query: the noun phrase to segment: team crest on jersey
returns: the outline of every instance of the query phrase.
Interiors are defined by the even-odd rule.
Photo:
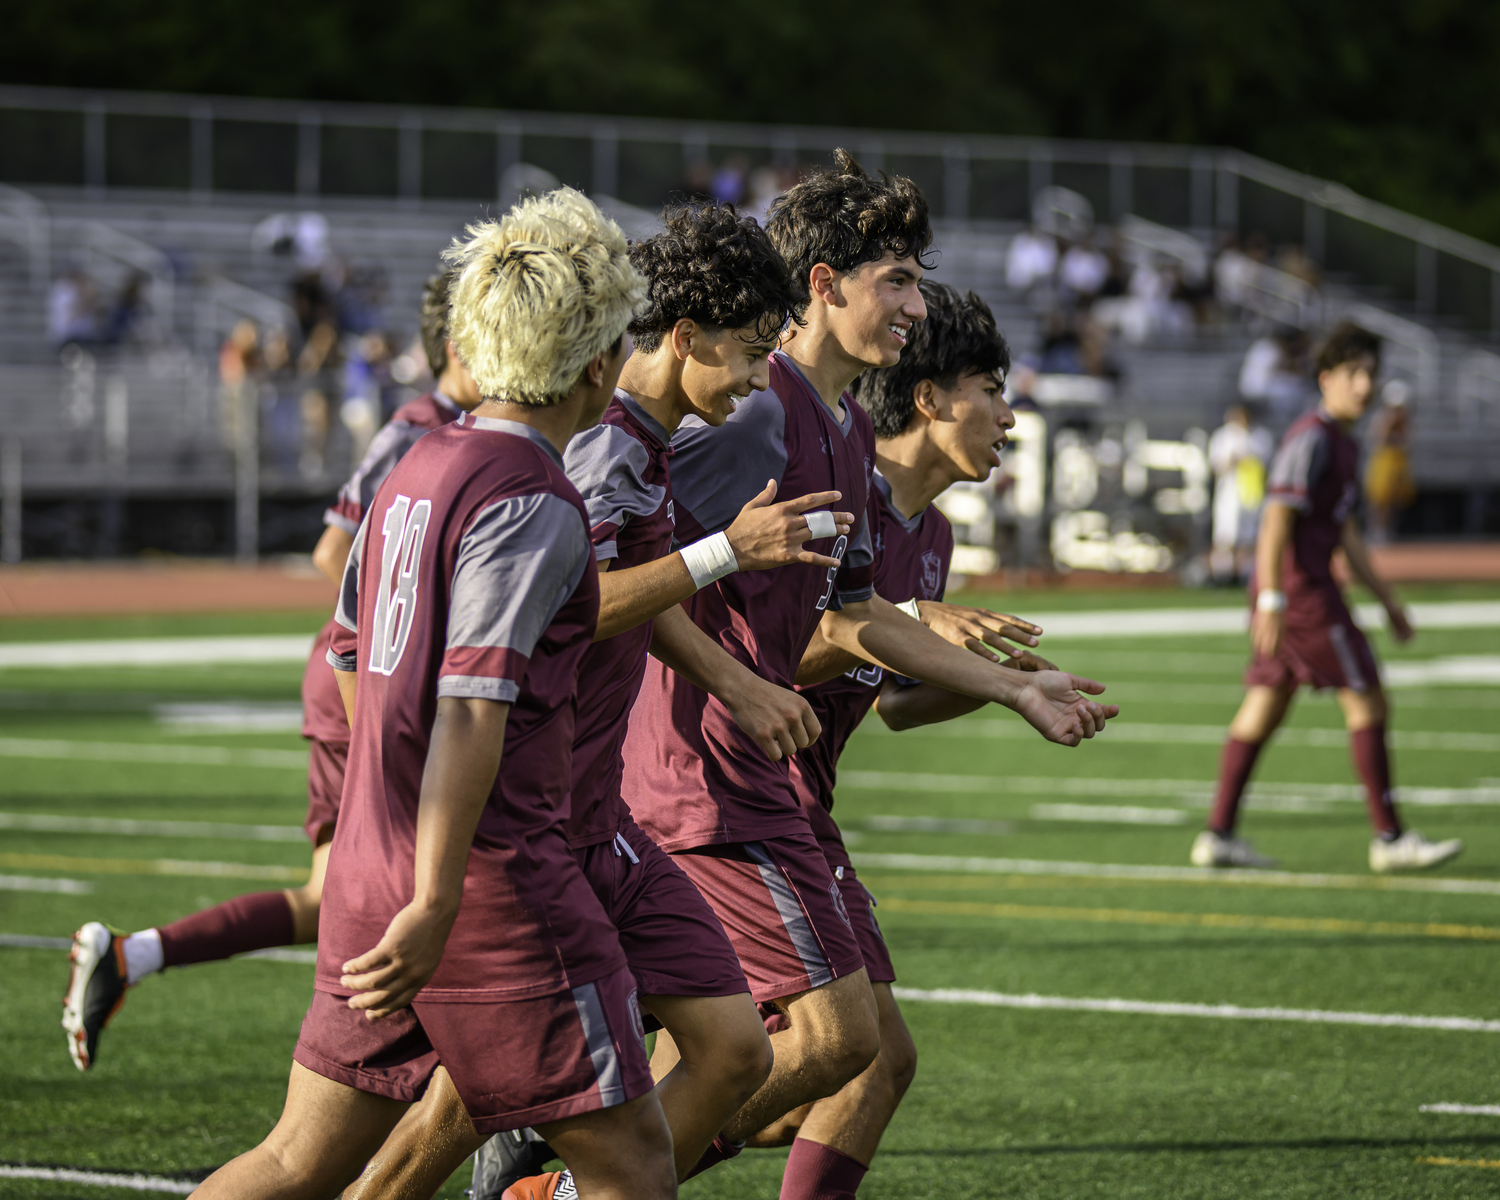
[[[922,557],[922,572],[921,585],[927,599],[933,599],[937,596],[941,582],[941,558],[935,551],[926,551]]]
[[[849,917],[838,881],[831,881],[828,888],[829,893],[838,914],[844,924],[852,930],[852,923]]]

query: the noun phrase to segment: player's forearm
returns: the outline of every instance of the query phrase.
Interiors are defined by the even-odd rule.
[[[1379,576],[1370,560],[1363,536],[1352,521],[1347,521],[1343,528],[1341,542],[1349,569],[1355,579],[1369,589],[1387,609],[1397,604],[1396,599],[1388,584]]]
[[[1297,511],[1290,506],[1272,501],[1266,504],[1262,515],[1256,549],[1256,584],[1260,590],[1281,591],[1284,554],[1289,543]]]
[[[851,670],[866,665],[864,660],[829,642],[823,633],[821,622],[799,665],[795,681],[799,685],[813,685],[839,676]]]
[[[832,644],[896,673],[982,700],[1013,706],[1025,684],[1019,672],[1001,670],[996,664],[951,644],[877,595],[868,601],[846,605],[842,610],[825,612],[821,622],[824,634]]]
[[[352,725],[355,707],[357,680],[357,673],[335,669],[335,676],[344,708],[347,722],[352,730]]]
[[[636,567],[605,570],[600,576],[600,612],[594,640],[600,641],[627,631],[680,604],[698,589],[680,553],[673,553],[665,557]]]
[[[890,729],[898,731],[941,722],[965,715],[985,705],[986,701],[953,692],[925,683],[905,686],[888,679],[876,703],[876,712]]]
[[[727,704],[737,693],[746,676],[759,678],[700,629],[680,606],[661,614],[655,622],[650,653],[684,679]]]
[[[420,791],[417,819],[413,903],[446,914],[456,914],[461,899],[468,855],[483,810],[492,793],[501,758],[509,704],[488,700],[445,697],[439,699]]]
[[[335,584],[341,584],[354,536],[336,525],[327,525],[312,553],[313,564]]]

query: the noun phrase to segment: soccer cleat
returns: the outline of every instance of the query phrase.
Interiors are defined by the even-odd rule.
[[[528,1129],[499,1132],[482,1146],[476,1154],[472,1185],[466,1194],[473,1200],[501,1200],[509,1188],[518,1181],[539,1174],[546,1163],[557,1157],[547,1143]]]
[[[70,955],[72,965],[68,987],[63,999],[64,1013],[61,1024],[68,1035],[70,1056],[79,1070],[87,1071],[95,1064],[100,1033],[123,1004],[128,983],[123,948],[124,938],[99,922],[89,922],[76,933]]]
[[[1257,852],[1248,840],[1233,836],[1224,836],[1208,829],[1199,833],[1193,844],[1190,857],[1193,864],[1200,867],[1231,867],[1270,868],[1277,866],[1277,861]]]
[[[1388,842],[1378,838],[1372,840],[1369,851],[1369,864],[1372,872],[1383,873],[1432,867],[1453,859],[1463,851],[1464,843],[1457,838],[1433,843],[1415,830],[1408,830],[1396,839]]]
[[[571,1172],[565,1170],[525,1178],[514,1183],[504,1191],[502,1200],[576,1200],[578,1193]]]

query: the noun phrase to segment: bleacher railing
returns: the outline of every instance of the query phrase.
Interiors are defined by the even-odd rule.
[[[264,194],[299,197],[385,197],[405,204],[502,198],[513,194],[513,169],[522,162],[542,167],[563,182],[647,208],[657,208],[695,169],[736,159],[747,169],[825,161],[834,146],[850,146],[867,165],[908,174],[925,189],[937,214],[950,221],[1022,222],[1038,190],[1055,183],[1085,195],[1100,215],[1116,221],[1129,214],[1202,235],[1262,233],[1274,243],[1297,243],[1324,269],[1381,291],[1425,317],[1443,317],[1500,339],[1500,248],[1239,151],[1186,146],[481,110],[272,100],[0,86],[0,181],[35,187],[172,189],[200,196]]]

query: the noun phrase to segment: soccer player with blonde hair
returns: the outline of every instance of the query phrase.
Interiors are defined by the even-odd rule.
[[[442,1062],[476,1131],[535,1126],[570,1166],[582,1196],[658,1200],[676,1195],[671,1140],[643,1049],[635,985],[614,928],[569,847],[566,830],[579,665],[592,643],[599,607],[598,575],[585,505],[563,470],[563,454],[575,434],[596,424],[612,396],[627,350],[624,331],[645,298],[645,281],[630,263],[622,232],[579,193],[563,188],[477,226],[447,254],[456,270],[450,336],[484,398],[473,412],[419,440],[375,495],[348,558],[329,655],[351,714],[352,737],[345,790],[325,883],[315,994],[297,1045],[284,1114],[265,1142],[209,1178],[201,1197],[327,1197],[352,1183]]]

